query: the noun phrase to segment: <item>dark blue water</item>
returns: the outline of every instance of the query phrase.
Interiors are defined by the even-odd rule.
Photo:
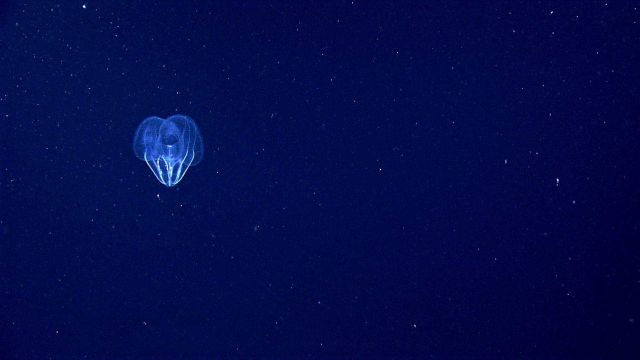
[[[276,358],[341,359],[415,358],[452,359],[625,359],[640,355],[640,148],[640,5],[636,2],[367,2],[134,1],[4,1],[0,10],[0,359]],[[148,116],[167,117],[177,113],[193,118],[203,135],[204,157],[175,187],[164,187],[132,150],[135,128]]]

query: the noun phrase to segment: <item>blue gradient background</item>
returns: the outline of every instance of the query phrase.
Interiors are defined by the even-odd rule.
[[[638,2],[566,1],[557,2],[505,1],[367,2],[47,1],[3,1],[0,12],[0,359],[91,358],[408,358],[461,359],[635,358],[640,353],[639,150],[640,13]],[[196,119],[206,145],[205,159],[174,188],[165,188],[131,152],[131,138],[140,121],[152,114],[163,116],[185,113]]]

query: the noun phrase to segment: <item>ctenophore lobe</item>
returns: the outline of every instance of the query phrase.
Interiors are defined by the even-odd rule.
[[[174,186],[181,181],[189,167],[197,164],[202,160],[204,148],[201,134],[193,119],[185,115],[176,114],[165,119],[155,116],[146,118],[138,127],[134,135],[133,148],[136,157],[145,161],[156,177],[161,183],[168,187]]]

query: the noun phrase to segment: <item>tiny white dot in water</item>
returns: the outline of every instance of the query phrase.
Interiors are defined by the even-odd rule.
[[[85,5],[84,3],[82,6],[83,9],[86,9],[87,7],[86,3]]]

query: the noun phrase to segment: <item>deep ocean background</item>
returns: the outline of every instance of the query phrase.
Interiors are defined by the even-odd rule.
[[[2,1],[0,13],[0,359],[121,358],[432,358],[539,359],[634,358],[640,354],[640,2],[592,1],[281,2],[277,1],[33,1]],[[149,115],[167,117],[178,112],[193,117],[203,133],[205,156],[175,188],[165,188],[133,153],[132,138],[137,125]]]

